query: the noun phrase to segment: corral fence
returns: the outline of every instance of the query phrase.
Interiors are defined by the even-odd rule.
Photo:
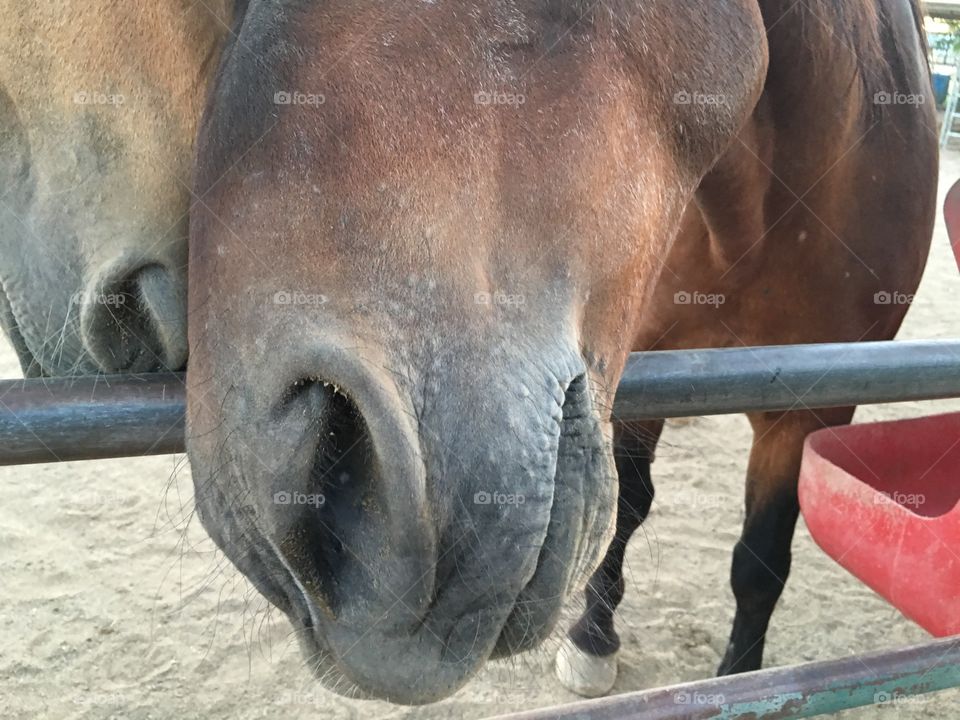
[[[747,411],[783,411],[960,397],[960,340],[806,345],[638,353],[631,356],[619,386],[613,414],[624,420],[723,414]],[[915,647],[831,661],[771,669],[504,716],[517,720],[568,718],[572,720],[708,720],[812,717],[861,706],[904,702],[914,695],[960,686],[960,638],[946,638]],[[0,465],[166,454],[184,451],[185,378],[181,373],[146,375],[0,381]]]

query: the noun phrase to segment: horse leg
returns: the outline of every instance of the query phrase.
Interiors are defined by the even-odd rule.
[[[586,609],[561,646],[556,659],[556,673],[562,684],[573,692],[589,697],[604,695],[613,687],[617,673],[617,652],[621,643],[614,627],[614,612],[624,594],[623,564],[626,547],[631,536],[645,519],[651,507],[654,493],[650,470],[656,445],[663,428],[663,420],[644,422],[614,424],[614,451],[619,480],[618,508],[615,533],[602,562],[589,581],[585,591]]]
[[[770,618],[788,577],[791,561],[791,545],[799,510],[797,487],[804,439],[809,433],[822,427],[848,424],[853,417],[853,407],[817,411],[751,414],[750,419],[754,432],[754,440],[748,467],[746,487],[746,515],[741,537],[734,549],[730,583],[736,600],[736,612],[729,642],[718,672],[720,676],[755,670],[761,668],[766,633]]]

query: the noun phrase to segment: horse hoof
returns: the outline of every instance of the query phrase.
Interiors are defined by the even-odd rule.
[[[617,655],[597,656],[586,653],[575,645],[569,638],[565,638],[556,656],[555,671],[558,679],[562,685],[574,693],[586,697],[599,697],[605,695],[613,688],[617,675]]]

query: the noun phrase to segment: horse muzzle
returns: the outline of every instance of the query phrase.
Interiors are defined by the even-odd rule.
[[[241,390],[225,403],[216,441],[193,442],[189,451],[196,470],[211,468],[212,452],[224,461],[208,492],[203,490],[204,473],[196,472],[201,517],[212,536],[267,597],[285,611],[300,631],[306,652],[342,687],[395,702],[417,704],[445,698],[466,682],[488,658],[527,650],[550,633],[566,595],[587,577],[610,534],[616,488],[611,460],[581,360],[547,352],[554,361],[462,366],[456,376],[431,373],[432,381],[399,383],[342,350],[325,349],[286,367],[286,383],[256,397]]]

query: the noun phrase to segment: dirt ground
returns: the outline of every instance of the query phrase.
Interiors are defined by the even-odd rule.
[[[573,701],[552,675],[552,647],[507,663],[492,664],[452,699],[422,709],[343,699],[319,689],[305,670],[286,624],[220,556],[192,516],[192,482],[183,456],[164,457],[3,468],[0,472],[0,718],[176,718],[180,720],[220,718],[484,718],[511,711]],[[651,516],[629,549],[627,594],[617,618],[624,644],[616,693],[709,677],[719,661],[735,607],[727,582],[730,554],[740,529],[742,485],[751,433],[743,416],[674,421],[667,427],[654,471],[659,496]],[[794,569],[768,637],[767,666],[851,655],[923,641],[929,636],[844,571],[815,546],[801,522],[794,545]],[[957,302],[960,280],[941,221],[937,227],[929,269],[900,338],[960,338]],[[951,691],[891,706],[850,711],[843,718],[957,718],[960,692]],[[857,413],[860,421],[914,416],[960,408],[960,401],[868,407]],[[941,197],[960,172],[960,153],[948,153],[941,173]],[[0,346],[0,377],[20,377],[12,350]]]

